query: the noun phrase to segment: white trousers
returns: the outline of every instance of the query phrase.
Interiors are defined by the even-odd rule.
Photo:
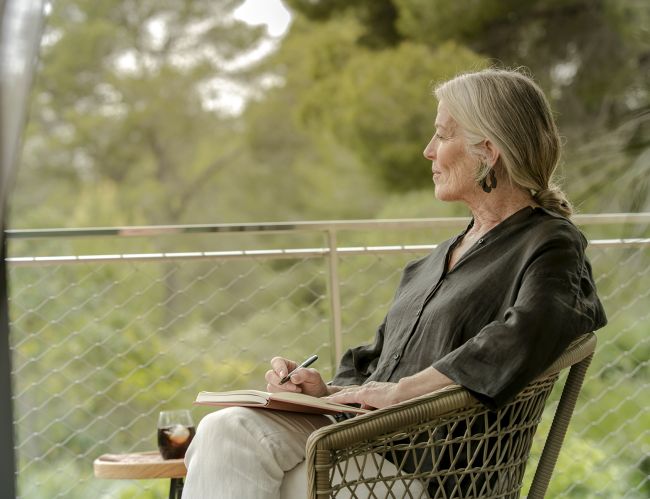
[[[305,446],[310,433],[333,422],[325,416],[236,407],[232,407],[209,414],[200,422],[195,436],[185,456],[187,472],[183,493],[183,499],[304,499],[307,495],[307,480],[305,459]],[[410,490],[410,497],[420,497],[424,490],[419,481],[405,483],[402,489]],[[383,474],[392,473],[396,470],[391,462],[383,461],[380,465]],[[378,472],[376,467],[372,470],[364,469],[364,475]],[[375,486],[374,493],[381,498],[381,493]],[[363,497],[358,489],[355,497]],[[399,492],[393,487],[392,493]],[[359,475],[360,469],[354,474]]]

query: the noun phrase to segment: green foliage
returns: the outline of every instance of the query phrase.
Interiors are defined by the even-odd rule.
[[[373,216],[381,202],[381,190],[378,180],[369,175],[368,169],[355,152],[338,141],[327,131],[317,134],[308,134],[295,115],[295,95],[292,89],[279,89],[268,94],[267,99],[262,103],[251,105],[245,116],[248,125],[246,139],[251,151],[250,161],[256,168],[241,169],[239,176],[223,179],[229,188],[223,188],[224,197],[216,200],[217,206],[223,206],[224,213],[229,207],[237,206],[241,215],[252,221],[267,220],[361,218]],[[253,190],[255,191],[255,203],[242,203]],[[278,115],[286,116],[278,122]],[[356,196],[357,192],[363,192],[364,196]]]
[[[648,104],[647,94],[643,103],[628,99],[644,81],[647,86],[647,71],[643,77],[644,56],[648,46],[638,38],[643,19],[647,19],[649,9],[638,2],[600,0],[592,2],[577,0],[538,0],[526,2],[492,0],[480,2],[465,0],[455,2],[414,0],[395,0],[399,13],[398,28],[404,36],[434,47],[447,40],[455,40],[492,59],[508,66],[526,65],[548,91],[557,109],[562,109],[561,121],[564,126],[579,125],[583,132],[598,130],[617,122],[628,112]],[[594,121],[585,123],[587,116]]]
[[[235,165],[239,147],[229,121],[204,107],[205,88],[217,77],[235,80],[237,76],[222,69],[223,64],[256,41],[261,33],[241,23],[223,21],[238,2],[198,2],[170,1],[162,5],[156,2],[96,2],[68,0],[56,3],[49,20],[42,57],[43,70],[37,77],[31,123],[26,143],[25,168],[27,176],[19,176],[19,184],[33,184],[44,168],[69,177],[72,173],[77,186],[104,189],[106,184],[116,183],[121,186],[113,209],[117,217],[130,224],[179,222],[193,213],[192,204],[198,193],[209,197],[220,172]],[[73,207],[63,202],[61,215],[71,221]],[[17,198],[18,208],[29,201]]]
[[[445,44],[432,51],[421,45],[405,43],[398,47],[377,53],[361,51],[349,60],[345,66],[316,82],[305,95],[302,113],[312,129],[326,128],[332,131],[340,141],[359,153],[362,159],[372,166],[391,189],[400,190],[420,187],[426,178],[425,169],[412,152],[423,149],[428,137],[432,132],[434,116],[434,101],[431,95],[431,84],[449,77],[464,67],[480,68],[486,63],[471,52],[454,44]],[[404,86],[405,81],[418,83]]]
[[[465,42],[469,42],[479,38],[488,28],[492,28],[494,24],[506,22],[512,23],[521,11],[533,8],[536,2],[519,2],[515,0],[491,0],[479,2],[462,1],[448,2],[441,0],[395,0],[399,14],[398,27],[401,33],[408,37],[431,45],[435,45],[451,39]]]
[[[623,463],[612,461],[604,450],[596,443],[577,437],[570,431],[565,441],[547,492],[546,497],[557,497],[569,490],[568,498],[577,499],[585,499],[598,496],[605,497],[621,497],[642,498],[640,494],[629,494],[628,481],[623,479],[629,472]],[[541,449],[538,448],[532,452],[523,486],[524,492],[529,489],[533,474],[539,460]],[[545,420],[538,430],[538,434],[545,435],[550,425]]]
[[[546,91],[557,111],[561,131],[567,137],[566,160],[562,169],[569,193],[576,196],[579,205],[598,211],[609,210],[635,211],[647,206],[647,145],[630,152],[627,143],[639,143],[637,136],[647,137],[648,79],[647,26],[650,10],[644,2],[615,0],[584,1],[580,0],[490,1],[398,0],[379,2],[385,10],[384,23],[396,26],[399,35],[384,37],[382,50],[368,51],[362,40],[364,34],[373,33],[374,25],[364,13],[369,2],[347,3],[297,0],[289,4],[319,25],[313,31],[340,23],[357,22],[353,38],[362,64],[341,66],[350,70],[332,72],[330,78],[318,78],[325,82],[323,91],[314,85],[314,97],[307,96],[310,112],[315,107],[322,109],[318,116],[337,130],[339,139],[361,153],[393,190],[419,188],[417,180],[410,175],[402,176],[404,166],[413,156],[413,144],[404,144],[403,137],[409,133],[409,142],[423,141],[427,134],[402,127],[397,135],[382,132],[391,132],[385,116],[350,103],[339,97],[352,93],[349,89],[360,87],[361,102],[373,103],[373,93],[381,94],[380,107],[386,99],[396,105],[406,99],[411,117],[418,114],[411,109],[423,109],[421,99],[415,106],[408,98],[410,87],[421,90],[424,81],[454,74],[459,67],[436,67],[433,73],[428,64],[430,57],[423,58],[419,73],[405,68],[403,64],[377,57],[378,53],[390,54],[398,41],[429,47],[433,54],[443,46],[452,42],[483,57],[481,64],[461,59],[460,70],[475,70],[489,60],[501,65],[528,67]],[[626,184],[622,189],[633,189],[635,196],[620,198],[605,195],[610,178],[623,176]],[[389,84],[403,75],[408,75],[402,80],[398,99]],[[366,120],[374,125],[359,141]],[[387,120],[403,124],[400,111]],[[372,92],[367,92],[367,83],[376,84]],[[372,80],[373,73],[384,79]],[[305,52],[301,60],[310,60]],[[286,42],[291,43],[293,31]],[[390,82],[384,90],[384,81]]]
[[[283,90],[290,94],[291,101],[284,101],[286,111],[304,127],[308,136],[315,138],[332,135],[340,145],[354,152],[373,174],[381,180],[387,188],[401,191],[422,186],[422,165],[412,151],[422,150],[431,132],[435,113],[435,104],[431,96],[432,84],[445,79],[466,67],[481,68],[487,63],[469,50],[452,43],[442,45],[433,51],[422,45],[407,43],[381,51],[374,51],[356,46],[361,32],[359,22],[348,16],[317,26],[300,19],[296,23],[297,27],[288,37],[277,56],[278,63],[286,70],[286,85]]]
[[[287,4],[297,12],[299,12],[311,20],[319,22],[326,21],[338,15],[352,12],[363,24],[363,30],[358,37],[359,44],[377,49],[393,45],[399,42],[401,38],[396,26],[398,12],[392,0],[358,0],[354,2],[343,0],[314,1],[310,0],[287,0]]]
[[[19,477],[18,489],[21,497],[50,498],[61,496],[62,491],[66,491],[65,498],[72,499],[105,498],[128,499],[167,499],[169,495],[169,479],[147,480],[102,480],[94,478],[92,474],[92,465],[90,461],[84,466],[76,466],[63,460],[58,462],[51,463],[46,467],[41,467],[30,470],[29,478],[25,475]],[[70,490],[71,483],[76,485]]]

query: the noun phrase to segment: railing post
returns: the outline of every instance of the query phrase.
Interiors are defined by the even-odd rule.
[[[330,299],[331,321],[331,328],[332,360],[331,358],[333,374],[342,355],[342,328],[340,290],[339,285],[338,265],[337,242],[337,237],[335,229],[331,228],[327,230],[327,241],[329,249],[329,277],[328,282]]]
[[[6,278],[7,269],[4,261],[6,253],[6,242],[3,235],[0,239],[0,290],[0,402],[3,408],[0,414],[0,482],[2,486],[0,496],[4,498],[16,498],[16,464],[14,440],[12,385],[11,374],[11,368],[12,360],[10,347],[9,328],[8,293]]]

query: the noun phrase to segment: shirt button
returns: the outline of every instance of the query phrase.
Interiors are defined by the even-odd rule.
[[[478,241],[479,244],[483,244],[484,243],[484,239],[482,238],[481,237]]]
[[[393,359],[395,360],[399,360],[400,356],[400,354],[396,353],[393,355]]]

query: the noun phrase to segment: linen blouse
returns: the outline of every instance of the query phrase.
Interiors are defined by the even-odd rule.
[[[568,219],[541,208],[526,207],[512,215],[489,231],[460,258],[452,270],[446,271],[451,252],[472,225],[473,220],[463,233],[442,243],[427,256],[407,264],[387,316],[379,327],[373,344],[350,349],[344,354],[333,380],[334,385],[354,385],[373,381],[394,382],[431,366],[467,389],[486,406],[493,409],[503,406],[556,359],[574,339],[584,333],[597,330],[607,323],[605,312],[597,295],[590,264],[585,255],[586,238]]]

